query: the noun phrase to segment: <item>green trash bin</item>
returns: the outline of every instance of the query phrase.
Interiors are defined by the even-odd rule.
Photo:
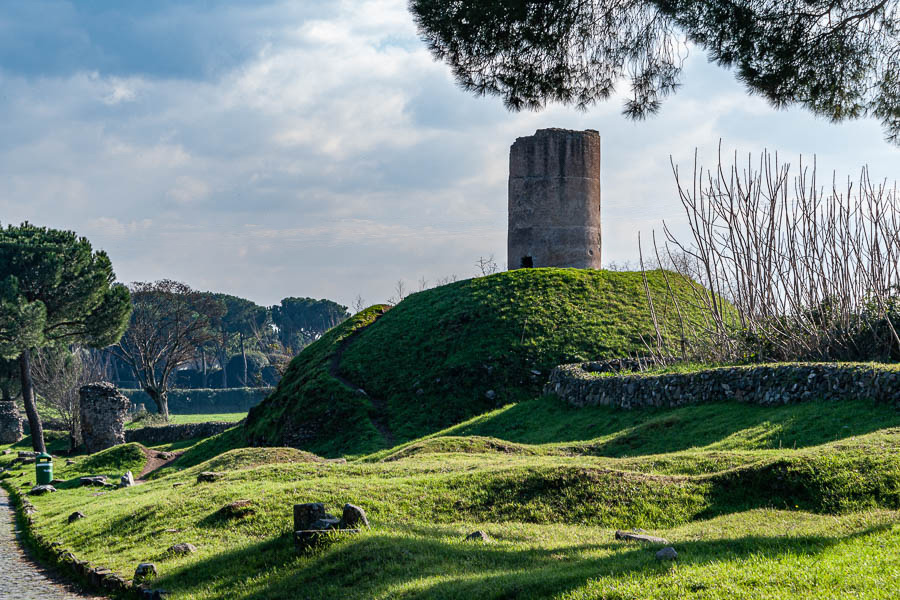
[[[36,481],[37,485],[49,485],[53,479],[53,472],[52,457],[46,453],[41,453],[36,458],[36,463],[35,467],[36,471]]]

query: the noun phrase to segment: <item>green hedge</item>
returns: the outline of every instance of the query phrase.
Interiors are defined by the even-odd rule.
[[[233,412],[245,412],[257,405],[271,392],[273,388],[231,388],[227,389],[201,389],[171,390],[168,394],[169,412],[173,414],[209,414]],[[121,392],[128,397],[133,404],[143,404],[148,411],[155,412],[157,407],[150,397],[141,389],[122,389]]]

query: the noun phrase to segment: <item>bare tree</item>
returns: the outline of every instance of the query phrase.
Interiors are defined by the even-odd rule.
[[[499,268],[494,258],[493,253],[490,256],[486,258],[482,256],[476,262],[476,266],[483,277],[498,272]]]
[[[404,280],[398,280],[395,285],[394,292],[395,290],[395,295],[388,299],[387,303],[391,305],[395,305],[400,303],[407,295],[406,286]]]
[[[872,182],[867,168],[863,168],[858,181],[839,186],[835,176],[827,189],[818,182],[815,165],[804,165],[801,158],[797,176],[791,177],[791,167],[765,151],[757,163],[725,165],[720,152],[718,168],[708,172],[695,161],[693,181],[683,182],[677,166],[672,166],[693,239],[684,243],[664,224],[666,239],[662,253],[654,240],[658,266],[666,264],[682,275],[702,283],[694,288],[694,302],[706,319],[705,327],[693,330],[717,341],[707,349],[714,349],[720,360],[866,360],[900,358],[900,195],[895,184]]]
[[[159,414],[168,419],[168,408],[167,397],[170,377],[181,366],[189,362],[195,357],[197,348],[210,341],[210,316],[220,309],[217,302],[210,295],[197,292],[185,284],[169,280],[162,280],[152,283],[133,283],[130,287],[133,305],[133,311],[129,327],[121,341],[111,348],[112,352],[130,365],[140,385],[156,404]]]
[[[439,278],[436,282],[436,286],[440,287],[441,286],[458,281],[458,276],[454,274],[450,275]]]
[[[105,371],[100,356],[95,352],[75,346],[71,348],[47,347],[35,351],[32,357],[32,376],[38,395],[38,405],[47,415],[61,420],[69,434],[70,451],[81,445],[80,401],[79,391],[82,386],[105,379]]]
[[[366,307],[364,298],[358,293],[352,304],[353,310],[354,308],[354,313],[358,313],[362,311]]]

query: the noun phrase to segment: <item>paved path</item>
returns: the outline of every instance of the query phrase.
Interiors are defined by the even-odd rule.
[[[27,558],[17,541],[13,506],[6,491],[0,486],[0,600],[83,600],[91,598],[101,600],[96,597],[81,595],[72,588],[61,584],[53,575]]]

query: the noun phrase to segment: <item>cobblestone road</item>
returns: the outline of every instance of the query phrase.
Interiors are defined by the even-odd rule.
[[[87,599],[102,600],[96,597],[81,595],[71,588],[60,584],[51,574],[28,559],[21,549],[16,539],[15,523],[13,507],[6,491],[0,486],[0,600],[83,600]]]

